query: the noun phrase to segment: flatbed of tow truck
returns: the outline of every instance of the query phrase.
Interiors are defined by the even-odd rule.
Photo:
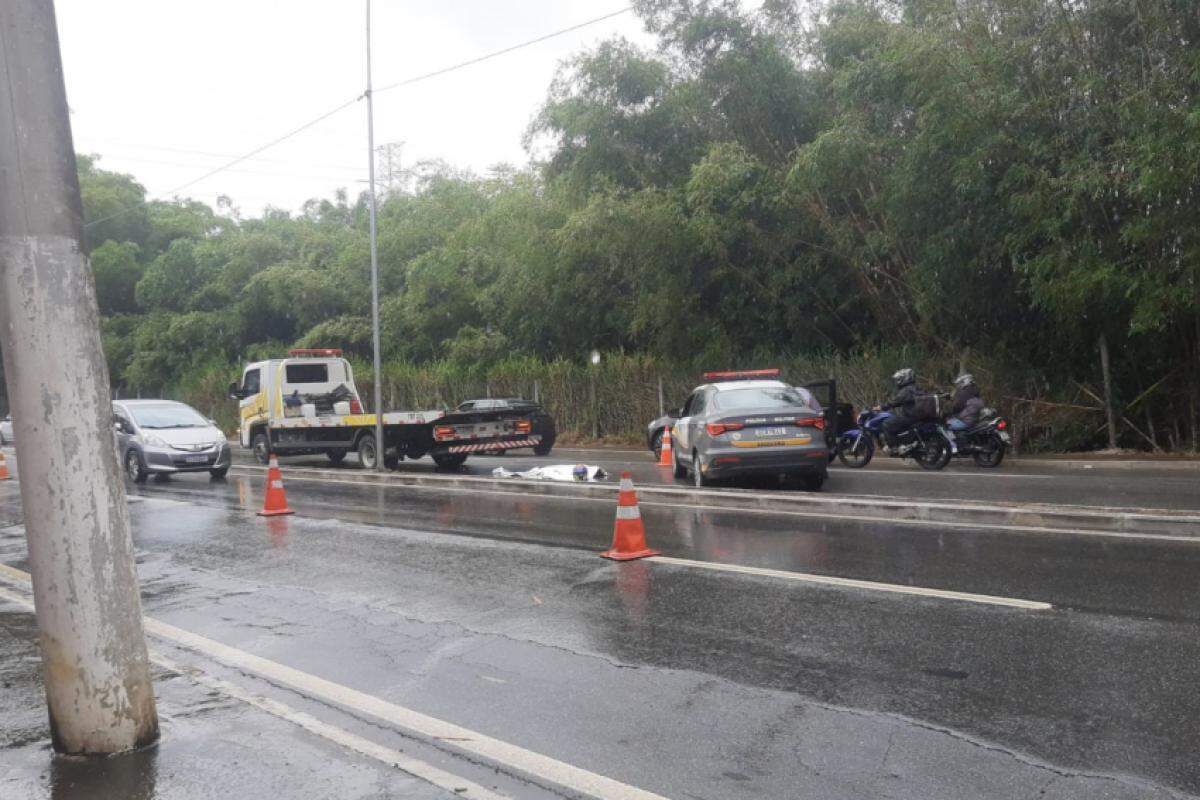
[[[240,438],[242,446],[251,448],[260,462],[266,463],[271,454],[290,455],[324,453],[336,464],[354,450],[365,467],[376,468],[381,452],[384,465],[393,468],[401,459],[431,456],[440,467],[460,466],[470,453],[527,448],[546,453],[556,437],[552,422],[517,409],[455,412],[441,410],[385,412],[382,417],[383,447],[376,441],[376,414],[364,413],[350,365],[337,349],[292,350],[287,358],[251,363],[244,368],[241,383],[231,385],[229,394],[240,402]]]

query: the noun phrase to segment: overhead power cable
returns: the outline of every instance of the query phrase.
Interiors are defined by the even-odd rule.
[[[585,28],[630,12],[634,7],[628,6],[619,10],[495,51],[433,71],[398,81],[375,89],[374,94],[410,85],[472,66],[521,49]],[[364,98],[366,94],[360,94],[312,119],[298,127],[242,155],[232,159],[192,179],[161,194],[167,196],[173,195],[243,162],[293,137],[333,116]],[[135,207],[128,207],[110,215],[88,222],[85,229],[129,213]]]
[[[311,172],[299,172],[292,170],[270,170],[239,167],[225,168],[224,172],[253,175],[281,177],[300,177],[327,180],[355,180],[365,174],[365,167],[354,171],[352,176],[344,172],[340,174],[319,174]],[[192,170],[209,166],[202,163],[176,161],[121,155],[110,155],[106,157],[117,163],[126,162],[132,162],[174,167],[185,168]],[[303,162],[291,162],[307,167]]]
[[[312,119],[298,127],[242,155],[232,159],[187,182],[186,182],[161,194],[168,196],[173,195],[255,156],[320,123],[361,100],[364,95],[358,95]],[[121,216],[134,208],[128,207],[115,213],[87,223],[85,229]]]
[[[622,15],[632,10],[632,5],[622,9],[574,25],[563,29],[462,62],[430,72],[408,78],[376,88],[373,93],[376,94],[420,82],[487,61],[494,58],[519,50]]]
[[[117,148],[141,153],[147,150],[159,151],[167,153],[205,157],[209,159],[230,159],[238,157],[232,153],[148,144],[144,143],[89,137],[86,141],[94,143],[96,147],[91,147],[85,142],[77,142],[77,151],[82,152],[92,152],[99,148]],[[361,173],[364,167],[360,165],[331,164],[304,161],[304,166],[324,169],[345,170]],[[247,160],[268,164],[293,165],[297,163],[297,159],[285,159],[253,157]],[[132,160],[131,157],[106,152],[99,155],[103,158]],[[208,164],[186,164],[180,163],[179,166],[204,167]]]

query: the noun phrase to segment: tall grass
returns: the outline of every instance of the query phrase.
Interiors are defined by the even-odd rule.
[[[660,415],[659,388],[662,384],[662,409],[678,408],[708,369],[781,367],[785,380],[797,384],[836,379],[839,399],[859,409],[889,396],[892,372],[903,366],[913,366],[925,387],[948,392],[959,367],[958,358],[899,347],[854,355],[822,353],[759,359],[752,363],[722,364],[680,363],[646,355],[606,354],[597,367],[578,361],[514,357],[488,365],[468,365],[447,361],[418,364],[392,360],[383,364],[382,402],[386,410],[450,409],[467,398],[516,396],[539,399],[554,417],[561,435],[568,441],[588,441],[595,435],[606,441],[633,443],[643,441],[647,424]],[[1027,394],[1016,389],[1022,376],[992,364],[970,362],[986,399],[1012,418],[1014,431],[1027,449],[1071,449],[1089,445],[1099,418],[1085,411],[1051,405],[1014,402],[1008,398]],[[237,426],[237,405],[226,397],[227,384],[241,374],[239,365],[208,364],[190,373],[171,395],[188,402],[232,432]],[[356,382],[368,408],[373,398],[373,376],[370,362],[352,358]]]

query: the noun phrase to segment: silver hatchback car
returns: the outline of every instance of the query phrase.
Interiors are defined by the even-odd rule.
[[[136,483],[142,483],[152,474],[162,475],[184,472],[209,472],[213,478],[223,478],[230,468],[232,453],[224,433],[211,421],[186,404],[164,400],[125,400],[113,402],[114,426],[118,450],[126,475]]]

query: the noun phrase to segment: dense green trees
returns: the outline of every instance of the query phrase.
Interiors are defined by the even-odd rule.
[[[481,178],[428,164],[415,192],[386,197],[379,216],[385,355],[389,360],[486,364],[506,354],[575,359],[591,349],[653,354],[668,363],[724,365],[813,352],[863,358],[903,343],[928,356],[929,380],[945,380],[964,358],[998,394],[1092,405],[1101,390],[1097,346],[1102,336],[1110,347],[1124,442],[1195,448],[1200,410],[1200,18],[1191,0],[836,0],[820,5],[769,0],[751,15],[732,0],[637,0],[636,9],[661,44],[653,53],[614,39],[565,63],[526,136],[535,164]],[[297,215],[272,210],[258,219],[232,219],[195,202],[148,202],[138,183],[81,156],[80,172],[110,367],[122,390],[158,391],[197,382],[197,376],[291,344],[342,346],[361,356],[370,352],[365,206],[344,196],[311,202]],[[1101,417],[1084,415],[1071,444],[1100,443]]]

